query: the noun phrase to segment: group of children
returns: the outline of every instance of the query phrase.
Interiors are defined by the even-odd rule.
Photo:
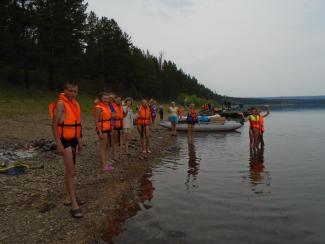
[[[121,97],[109,92],[101,92],[95,101],[92,113],[94,118],[95,126],[99,141],[99,147],[102,171],[110,173],[113,169],[113,163],[119,161],[123,143],[125,146],[125,153],[129,155],[129,144],[133,127],[135,124],[140,137],[141,147],[140,159],[147,158],[150,153],[149,145],[150,131],[156,128],[157,124],[157,117],[158,111],[162,117],[156,102],[157,101],[143,99],[134,113],[132,106],[132,98],[126,98],[123,102]],[[82,145],[81,141],[82,133],[80,106],[76,98],[78,93],[78,86],[74,84],[69,83],[64,86],[64,92],[59,95],[58,100],[50,104],[49,109],[50,116],[52,120],[52,130],[55,141],[57,145],[57,152],[63,156],[66,169],[66,185],[67,193],[64,205],[71,205],[71,215],[75,218],[81,218],[82,214],[79,206],[80,202],[76,195],[74,177],[74,165],[76,162],[76,154],[77,150],[82,151]]]
[[[132,104],[133,100],[129,97],[122,101],[121,97],[114,94],[113,93],[101,92],[95,101],[94,112],[93,111],[96,126],[96,130],[100,141],[100,154],[103,171],[109,172],[113,170],[112,163],[119,161],[121,150],[124,143],[125,147],[125,153],[129,155],[129,144],[133,127],[136,125],[140,137],[141,149],[140,159],[145,159],[149,153],[150,155],[149,145],[150,131],[157,128],[157,119],[158,109],[156,101],[152,99],[148,101],[145,99],[142,100],[140,105],[137,107],[135,112],[133,112]],[[110,146],[112,149],[112,158],[109,157],[109,152]]]
[[[162,120],[164,115],[164,110],[162,105],[158,107],[156,101],[143,99],[134,113],[132,106],[133,100],[129,97],[122,101],[122,98],[113,93],[101,92],[95,101],[93,109],[93,114],[96,131],[99,139],[101,164],[103,172],[111,172],[113,169],[113,163],[119,161],[123,142],[125,146],[125,153],[129,155],[129,144],[133,127],[136,125],[140,138],[141,148],[140,159],[147,158],[151,152],[149,148],[150,131],[156,128],[157,124],[157,118],[158,112]],[[83,147],[81,141],[82,134],[80,106],[76,98],[78,93],[78,86],[74,84],[69,83],[64,86],[64,92],[59,95],[58,100],[50,104],[49,110],[52,121],[52,130],[55,141],[57,145],[57,152],[63,156],[66,170],[66,183],[67,195],[64,204],[71,206],[71,215],[75,218],[82,218],[82,213],[79,206],[80,202],[76,196],[74,174],[74,165],[76,162],[76,154],[77,150],[82,151]],[[198,116],[198,112],[195,108],[195,104],[186,105],[187,101],[186,98],[184,102],[187,113],[184,115],[182,107],[177,107],[174,101],[171,103],[169,109],[169,120],[172,126],[171,135],[176,136],[176,126],[178,122],[183,122],[188,124],[188,131],[189,139],[191,139],[195,124],[199,122]],[[250,145],[253,150],[257,150],[264,145],[263,135],[264,131],[264,118],[270,114],[268,108],[266,114],[262,114],[260,110],[256,108],[251,108],[249,114],[248,119],[250,123]]]

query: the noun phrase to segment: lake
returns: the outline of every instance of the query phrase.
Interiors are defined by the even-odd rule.
[[[237,133],[195,133],[193,144],[188,144],[187,135],[179,133],[177,140],[177,146],[173,148],[174,153],[161,159],[151,171],[144,175],[138,184],[137,208],[125,208],[129,213],[123,224],[123,229],[115,239],[115,243],[228,243],[268,243],[272,244],[295,243],[325,243],[325,156],[325,109],[309,110],[296,110],[273,111],[265,120],[266,131],[265,136],[265,151],[253,156],[249,152],[248,124]],[[102,239],[107,240],[107,232]]]

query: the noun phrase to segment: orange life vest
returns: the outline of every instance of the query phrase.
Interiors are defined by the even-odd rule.
[[[261,116],[259,115],[250,115],[249,118],[251,129],[256,129],[260,131],[261,131],[261,124],[260,119],[261,121]]]
[[[119,105],[115,103],[112,104],[112,105],[116,114],[114,118],[114,128],[117,129],[122,129],[123,127],[123,120],[124,116],[123,113],[123,109],[122,105]]]
[[[53,121],[54,113],[57,104],[59,101],[63,102],[64,106],[64,120],[59,123],[58,126],[58,134],[61,139],[71,140],[72,139],[79,138],[82,136],[80,110],[80,106],[77,100],[76,99],[72,100],[68,99],[63,92],[59,96],[58,101],[56,101],[52,102],[49,106],[49,111],[50,117]]]
[[[96,130],[99,131],[111,131],[112,127],[112,123],[111,122],[112,118],[112,114],[107,104],[100,102],[98,103],[97,103],[95,107],[100,109],[101,111],[100,117],[96,123]]]
[[[262,115],[260,115],[260,129],[261,133],[264,133],[265,132],[264,121],[264,116]]]
[[[146,107],[142,106],[141,106],[138,111],[139,118],[138,116],[137,121],[137,125],[150,125],[151,123],[151,112],[149,106]]]
[[[178,108],[177,110],[177,114],[179,117],[182,116],[183,112],[182,108]]]
[[[187,121],[190,122],[197,122],[198,118],[198,112],[194,109],[190,109],[187,117]]]

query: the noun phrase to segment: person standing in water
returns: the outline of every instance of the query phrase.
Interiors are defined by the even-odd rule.
[[[176,107],[175,102],[171,102],[171,104],[169,108],[169,114],[170,112],[169,119],[170,123],[171,121],[171,134],[172,136],[176,136],[176,125],[178,122],[178,117],[177,115],[178,107]]]
[[[262,111],[259,107],[258,111],[260,115],[260,136],[259,140],[262,148],[264,148],[265,145],[264,140],[264,135],[265,129],[264,122],[264,118],[270,115],[270,111],[268,106],[265,106],[266,110],[266,113],[264,114],[262,114]]]
[[[190,103],[190,104],[187,108],[186,101],[187,103],[187,99],[184,99],[185,107],[186,107],[188,111],[187,118],[188,130],[188,134],[191,138],[194,128],[195,124],[199,122],[198,119],[198,113],[195,109],[195,105],[194,103]]]
[[[96,131],[99,138],[100,150],[100,156],[101,160],[102,170],[106,172],[111,172],[113,169],[112,165],[109,162],[109,146],[111,141],[112,121],[112,113],[108,105],[109,104],[109,100],[110,98],[108,93],[102,92],[98,94],[98,100],[95,105],[95,113]]]
[[[132,98],[129,97],[125,99],[125,105],[123,108],[124,115],[123,126],[123,131],[124,139],[126,154],[130,155],[129,154],[129,145],[131,134],[133,127],[134,116],[132,108],[132,102],[133,102]]]
[[[249,133],[250,137],[250,148],[257,151],[260,143],[261,133],[261,123],[260,119],[261,117],[256,107],[252,107],[251,109],[251,113],[248,117],[248,119],[250,123],[250,129]]]
[[[66,189],[68,193],[64,202],[65,205],[71,205],[71,215],[75,218],[82,218],[82,213],[76,196],[75,185],[75,173],[76,153],[77,149],[82,152],[81,134],[82,136],[81,127],[81,118],[80,105],[76,99],[78,92],[78,86],[71,83],[67,83],[64,88],[64,92],[59,95],[58,101],[50,104],[50,113],[52,120],[52,130],[55,141],[57,145],[57,151],[63,158],[66,170]]]
[[[152,153],[149,149],[150,126],[151,122],[151,113],[149,105],[147,100],[143,99],[137,113],[136,122],[137,120],[137,126],[138,132],[140,136],[141,147],[142,151],[142,155],[140,155],[140,159],[146,158],[149,153]]]

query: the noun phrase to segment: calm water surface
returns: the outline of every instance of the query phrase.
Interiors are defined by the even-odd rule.
[[[296,243],[325,243],[325,162],[324,158],[325,148],[325,110],[298,110],[273,112],[266,120],[265,151],[253,157],[249,153],[248,128],[247,124],[239,133],[210,133],[196,134],[193,144],[188,144],[186,134],[178,134],[177,147],[173,148],[174,153],[163,159],[139,181],[137,202],[136,207],[125,206],[121,214],[126,216],[122,231],[115,239],[114,243],[236,243]],[[110,225],[110,230],[102,238],[108,240],[112,227]]]

